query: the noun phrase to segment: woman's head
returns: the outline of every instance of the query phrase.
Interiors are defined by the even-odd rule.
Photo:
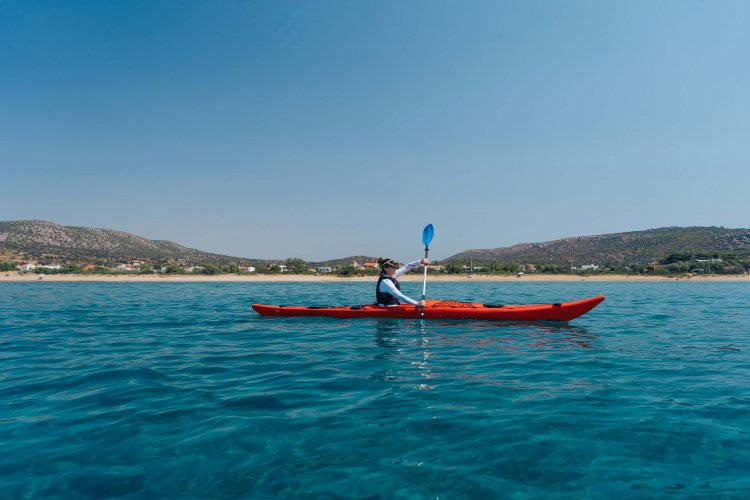
[[[390,276],[394,276],[393,275],[398,266],[396,262],[389,258],[379,258],[378,263],[381,273],[383,273],[390,277]]]

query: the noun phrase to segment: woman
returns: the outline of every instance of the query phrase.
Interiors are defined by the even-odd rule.
[[[397,279],[400,276],[421,265],[428,265],[429,261],[427,258],[409,263],[399,268],[397,264],[391,259],[379,258],[378,263],[381,273],[376,288],[376,303],[380,306],[397,306],[402,301],[417,306],[424,307],[424,301],[416,301],[404,295],[400,290],[400,285]]]

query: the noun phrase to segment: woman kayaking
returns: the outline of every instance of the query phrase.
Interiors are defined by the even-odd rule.
[[[376,303],[380,306],[398,306],[400,301],[417,306],[425,306],[424,301],[416,301],[403,294],[400,290],[400,285],[397,278],[402,275],[421,265],[428,265],[430,261],[426,258],[410,263],[400,267],[391,259],[379,258],[378,263],[381,272],[376,287]]]

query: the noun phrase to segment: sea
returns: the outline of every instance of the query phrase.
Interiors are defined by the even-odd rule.
[[[427,297],[487,303],[551,303],[604,294],[608,299],[588,314],[567,324],[316,318],[263,318],[251,310],[251,304],[353,305],[373,302],[374,283],[0,283],[0,499],[316,498],[423,499],[525,498],[750,498],[750,283],[661,282],[657,283],[587,282],[543,283],[517,282],[428,282]],[[419,297],[422,283],[403,283],[405,294]]]

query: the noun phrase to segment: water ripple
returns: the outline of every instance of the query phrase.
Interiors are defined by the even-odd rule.
[[[500,496],[527,498],[633,497],[738,498],[750,496],[750,316],[747,284],[651,283],[435,283],[429,288],[433,296],[485,302],[549,302],[602,294],[609,297],[598,309],[569,325],[487,322],[259,318],[249,308],[250,303],[357,304],[370,298],[372,284],[353,283],[333,284],[131,284],[35,283],[0,285],[0,390],[3,396],[0,412],[0,488],[3,498],[161,498],[323,497],[328,498],[492,498]],[[418,283],[404,283],[406,294],[419,294]]]

